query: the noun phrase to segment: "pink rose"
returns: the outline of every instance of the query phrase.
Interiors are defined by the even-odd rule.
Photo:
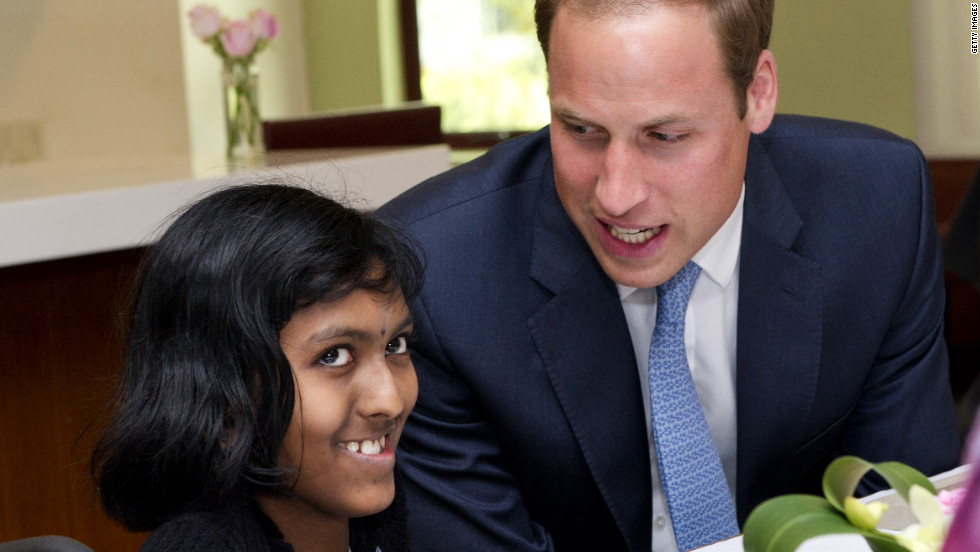
[[[263,9],[255,9],[249,15],[249,23],[255,36],[259,39],[268,41],[276,37],[279,32],[279,26],[275,17],[270,13]]]
[[[225,51],[230,57],[245,57],[251,54],[256,43],[257,38],[246,21],[233,21],[228,24],[220,36],[220,40]]]
[[[195,5],[188,13],[192,30],[196,36],[205,41],[214,36],[221,29],[221,16],[219,11],[215,7],[204,5]]]

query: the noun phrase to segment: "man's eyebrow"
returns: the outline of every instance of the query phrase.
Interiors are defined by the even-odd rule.
[[[680,123],[685,123],[691,120],[691,117],[687,115],[677,114],[667,114],[654,118],[644,123],[644,128],[651,128]]]
[[[552,112],[555,117],[566,120],[587,121],[585,117],[577,113],[572,110],[567,108],[558,107],[552,109]]]
[[[687,123],[692,118],[688,115],[677,113],[668,113],[649,120],[641,124],[642,128],[654,128],[667,125],[679,123]],[[591,124],[590,119],[578,113],[571,109],[562,107],[552,108],[553,115],[558,118],[567,121],[581,122]]]

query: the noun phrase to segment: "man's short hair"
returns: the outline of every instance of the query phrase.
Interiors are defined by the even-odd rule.
[[[733,86],[740,117],[744,117],[747,110],[746,93],[754,78],[755,67],[760,53],[768,47],[772,23],[774,0],[535,0],[535,20],[538,36],[546,61],[548,57],[548,44],[552,23],[559,8],[563,6],[589,17],[622,16],[641,13],[652,7],[668,4],[701,4],[708,10],[719,42],[725,67]]]

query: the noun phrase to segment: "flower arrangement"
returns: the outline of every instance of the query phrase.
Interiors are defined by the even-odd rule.
[[[192,8],[188,13],[192,32],[206,44],[210,45],[218,56],[224,61],[233,60],[237,63],[250,64],[258,53],[262,52],[279,32],[278,20],[268,11],[261,9],[252,10],[246,20],[230,20],[223,18],[220,12],[212,6],[200,4]]]
[[[974,472],[971,484],[961,489],[938,492],[928,478],[913,468],[897,462],[871,463],[853,456],[845,456],[834,460],[826,469],[822,482],[824,497],[797,494],[777,497],[760,504],[749,516],[743,529],[743,545],[746,552],[793,552],[806,540],[820,535],[852,533],[862,536],[874,552],[928,552],[974,550],[966,534],[955,526],[964,524],[956,516],[958,508],[963,510],[958,517],[962,518],[971,508],[964,506],[969,501],[978,501],[978,496],[967,497],[980,480]],[[901,531],[886,531],[876,528],[888,506],[880,502],[863,503],[852,496],[859,482],[870,471],[877,472],[906,502],[917,521]],[[965,521],[972,526],[975,522]]]
[[[257,72],[254,65],[255,57],[267,48],[269,44],[279,33],[279,23],[272,14],[262,9],[253,10],[245,20],[228,20],[213,6],[198,4],[188,12],[192,32],[215,52],[222,61],[222,78],[224,86],[225,115],[227,139],[226,156],[233,167],[260,165],[264,154],[257,94]]]

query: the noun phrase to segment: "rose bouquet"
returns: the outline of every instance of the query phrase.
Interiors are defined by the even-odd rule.
[[[197,5],[188,12],[192,32],[206,44],[210,46],[222,61],[222,78],[224,86],[225,115],[227,136],[227,158],[233,166],[249,166],[260,163],[264,152],[257,96],[257,72],[254,65],[255,57],[266,48],[279,32],[278,22],[272,14],[262,9],[253,10],[245,20],[231,20],[224,18],[216,8],[206,5]]]
[[[262,9],[253,10],[245,20],[229,20],[224,18],[216,8],[206,5],[197,5],[188,12],[192,32],[206,44],[210,45],[217,55],[225,62],[251,64],[258,53],[262,52],[279,32],[279,26],[275,17],[267,11]]]

